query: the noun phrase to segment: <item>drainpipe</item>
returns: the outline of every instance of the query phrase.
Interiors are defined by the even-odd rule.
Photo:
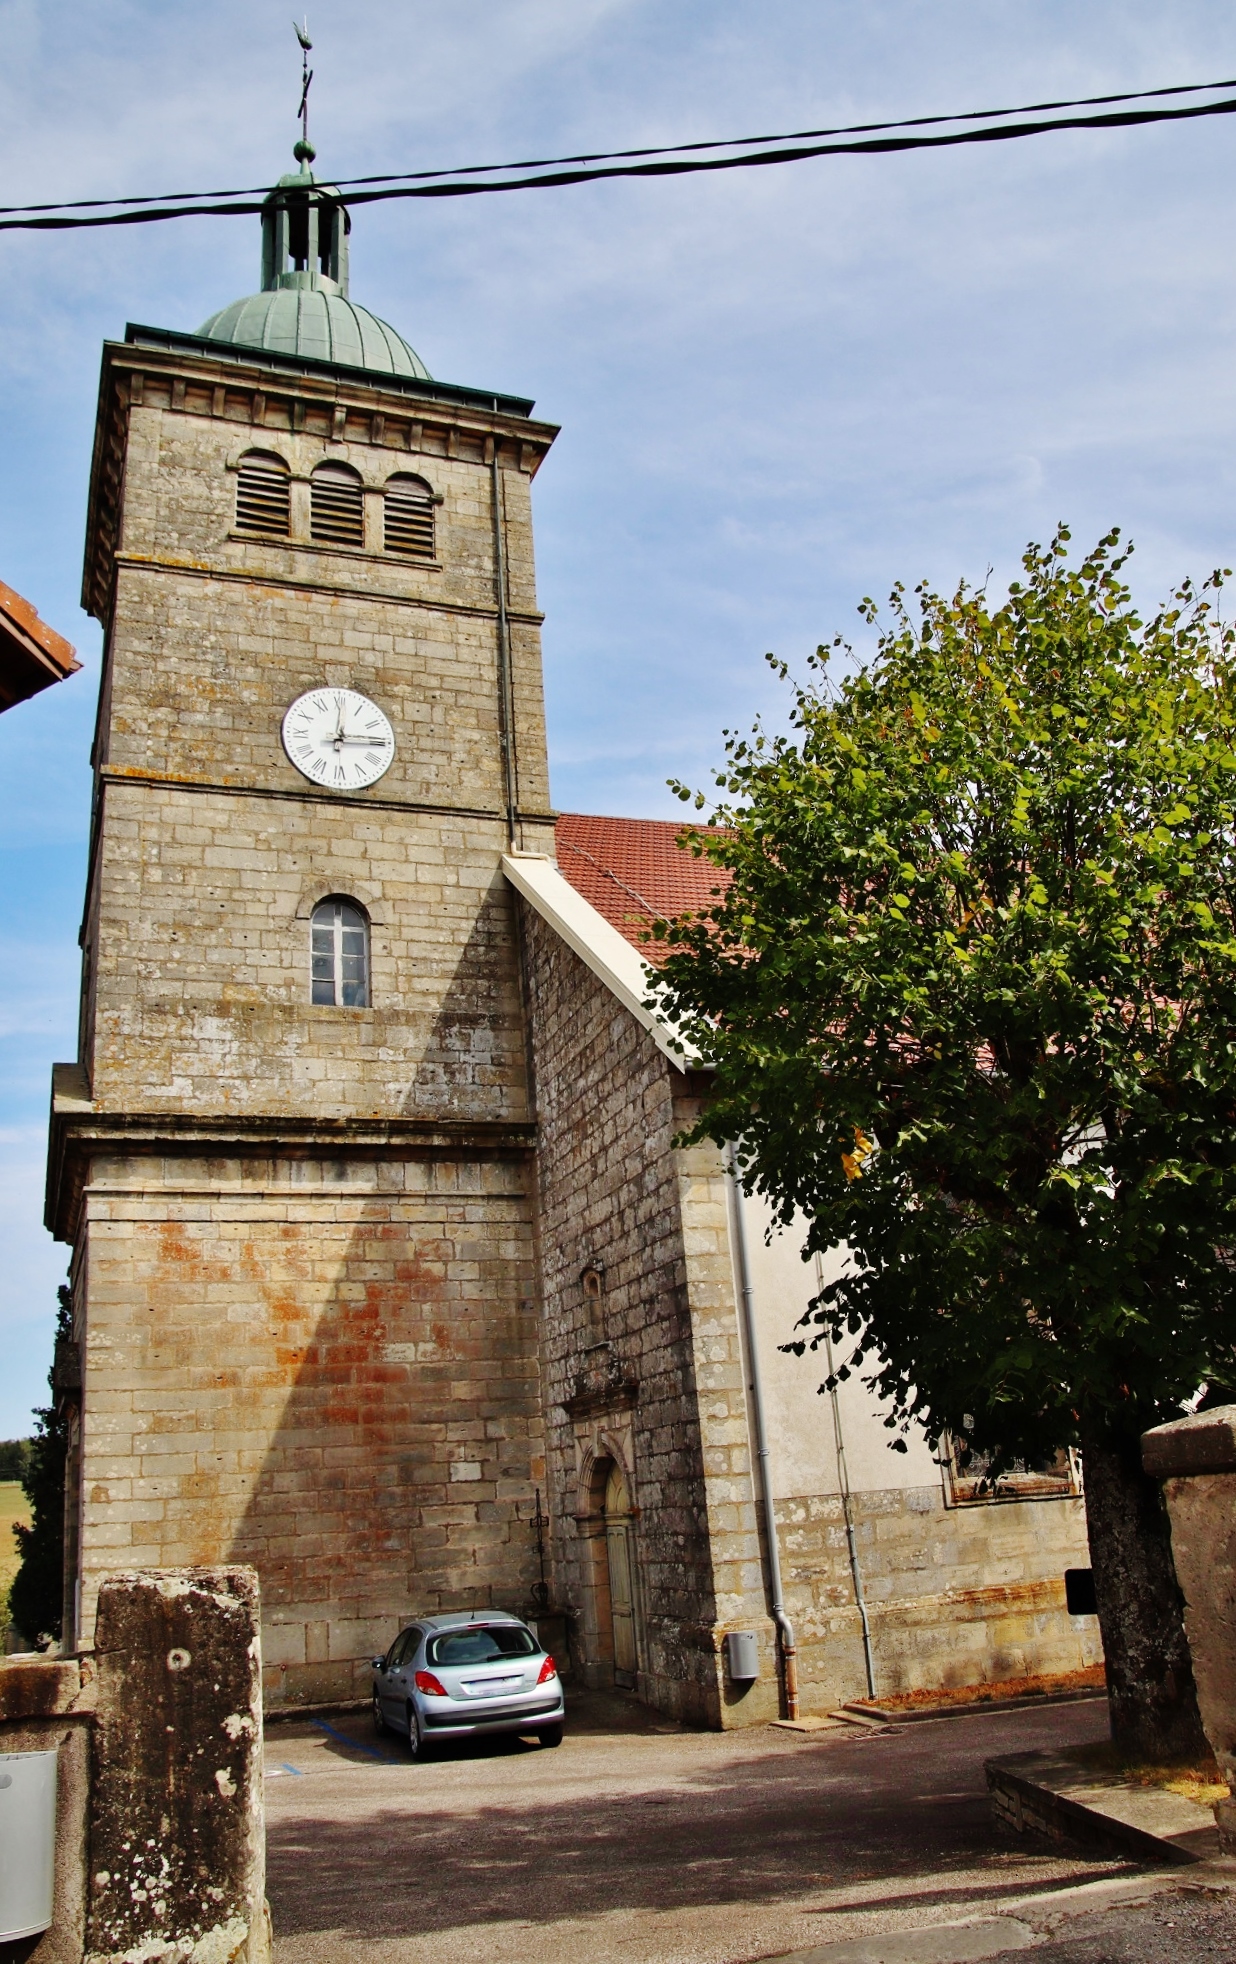
[[[764,1518],[768,1576],[772,1618],[779,1634],[784,1678],[785,1717],[792,1720],[799,1718],[799,1704],[796,1641],[792,1623],[784,1607],[783,1592],[759,1357],[754,1322],[754,1296],[750,1276],[743,1207],[743,1196],[733,1144],[726,1151],[726,1168],[733,1203],[735,1256],[740,1298],[761,1500]]]
[[[854,1527],[852,1506],[837,1386],[834,1382],[830,1392],[838,1472],[855,1603],[860,1617],[868,1693],[869,1698],[876,1699],[876,1685],[870,1629]],[[826,1362],[829,1378],[834,1378],[834,1365],[831,1339],[825,1335]],[[822,1289],[823,1277],[818,1254],[816,1260],[817,1286]]]
[[[514,712],[509,625],[507,609],[507,580],[504,536],[505,516],[496,439],[491,464],[492,511],[494,534],[494,560],[497,614],[499,708],[499,729],[503,771],[508,847],[513,851],[517,846],[517,791]]]

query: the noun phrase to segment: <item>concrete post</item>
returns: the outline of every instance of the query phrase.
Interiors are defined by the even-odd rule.
[[[1224,1778],[1236,1795],[1236,1406],[1224,1406],[1155,1428],[1141,1437],[1145,1472],[1163,1480],[1170,1519],[1174,1564],[1186,1603],[1185,1621],[1203,1726]],[[1215,1805],[1223,1852],[1236,1854],[1236,1798]]]
[[[91,1805],[87,1964],[115,1964],[140,1957],[144,1964],[268,1964],[270,1935],[264,1900],[261,1671],[258,1580],[251,1567],[223,1567],[119,1573],[106,1578],[100,1589],[96,1630],[95,1764]]]

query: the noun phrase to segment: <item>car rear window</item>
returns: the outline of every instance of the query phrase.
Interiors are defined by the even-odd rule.
[[[450,1631],[431,1637],[427,1646],[427,1661],[445,1666],[467,1666],[509,1658],[521,1658],[538,1653],[539,1645],[528,1630],[518,1626],[479,1626]]]

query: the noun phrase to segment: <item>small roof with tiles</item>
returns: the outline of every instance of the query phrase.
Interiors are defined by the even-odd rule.
[[[81,668],[73,647],[41,619],[33,605],[10,587],[0,581],[0,712],[30,697]]]
[[[697,828],[677,822],[562,814],[556,825],[556,855],[560,871],[575,889],[652,964],[665,958],[666,945],[642,939],[654,920],[707,909],[729,882],[729,874],[678,843],[684,833]]]

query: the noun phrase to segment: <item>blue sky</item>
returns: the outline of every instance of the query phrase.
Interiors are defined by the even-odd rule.
[[[536,484],[536,511],[554,795],[561,808],[672,817],[668,774],[706,784],[724,729],[779,712],[765,649],[795,665],[895,581],[1007,578],[1023,545],[1066,517],[1082,542],[1117,522],[1136,540],[1135,587],[1151,601],[1181,574],[1232,562],[1236,456],[1236,118],[1173,127],[1049,137],[1006,146],[358,211],[353,236],[353,294],[400,329],[438,377],[529,394],[564,431]],[[1213,0],[862,0],[452,0],[321,0],[311,11],[318,172],[343,176],[992,106],[1236,74],[1236,15]],[[0,971],[0,1438],[23,1430],[42,1393],[55,1288],[66,1259],[40,1226],[49,1064],[75,1051],[77,954],[99,632],[78,610],[83,519],[101,341],[131,320],[185,329],[258,284],[257,220],[236,217],[75,236],[0,234],[0,569],[84,654],[84,673],[0,720],[0,835],[5,893]],[[285,7],[246,0],[0,0],[0,160],[5,202],[264,183],[289,166],[300,59]]]

